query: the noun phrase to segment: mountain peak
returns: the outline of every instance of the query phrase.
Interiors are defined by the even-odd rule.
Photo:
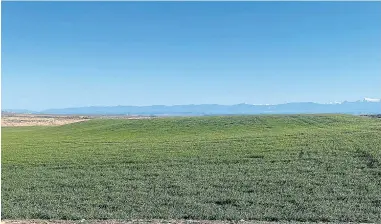
[[[381,100],[373,98],[364,98],[364,99],[352,102],[345,101],[341,102],[322,103],[304,102],[298,102],[269,105],[268,104],[258,105],[243,103],[232,105],[204,104],[198,105],[177,105],[167,106],[163,105],[143,106],[108,106],[84,107],[57,109],[53,109],[36,112],[24,110],[2,110],[5,112],[9,112],[43,114],[73,114],[90,115],[94,114],[109,115],[123,115],[127,114],[142,115],[164,115],[179,115],[226,114],[263,114],[276,113],[280,114],[321,113],[337,113],[360,114],[377,114],[381,113]]]
[[[364,102],[381,102],[381,99],[368,98],[364,98],[363,101]]]

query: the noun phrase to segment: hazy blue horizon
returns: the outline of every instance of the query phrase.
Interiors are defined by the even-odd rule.
[[[354,101],[366,98],[381,98],[381,2],[2,2],[2,108],[38,110],[73,107],[130,105],[135,106],[161,105],[212,104],[230,105],[243,103],[252,104],[277,104],[289,102],[309,102],[326,103],[338,101]]]
[[[87,108],[89,109],[94,108],[101,108],[105,109],[106,108],[129,107],[144,107],[148,108],[159,107],[179,107],[186,106],[184,107],[193,106],[225,106],[232,107],[241,105],[254,106],[277,106],[289,104],[300,105],[310,104],[311,103],[319,105],[342,105],[346,103],[364,103],[362,102],[369,103],[373,103],[371,104],[377,103],[377,105],[381,105],[381,99],[375,98],[364,98],[359,100],[353,101],[331,102],[327,103],[323,103],[307,101],[303,102],[288,102],[276,104],[249,104],[245,103],[227,104],[185,104],[163,105],[156,104],[150,105],[139,105],[141,106],[133,105],[97,105],[87,106],[71,107],[51,108],[47,108],[36,110],[25,108],[2,108],[2,111],[9,112],[19,111],[30,112],[41,112],[53,110],[59,110]],[[379,110],[381,113],[381,106]]]

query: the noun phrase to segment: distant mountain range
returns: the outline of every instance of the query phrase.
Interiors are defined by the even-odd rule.
[[[212,115],[227,115],[250,114],[290,114],[313,113],[328,113],[361,114],[381,114],[381,99],[375,99],[365,98],[365,99],[353,102],[343,101],[345,102],[324,104],[309,102],[305,102],[289,103],[273,105],[255,105],[247,104],[225,105],[212,104],[190,105],[181,105],[167,106],[163,105],[143,106],[100,106],[84,107],[57,109],[52,109],[41,111],[17,110],[3,110],[3,112],[18,113],[41,114],[74,115],[118,115],[171,116],[189,116]]]

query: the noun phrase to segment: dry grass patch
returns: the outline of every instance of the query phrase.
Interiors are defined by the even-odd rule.
[[[70,116],[48,115],[40,115],[20,114],[2,114],[1,122],[1,126],[3,127],[7,127],[12,126],[10,127],[21,126],[57,126],[62,125],[89,120],[91,118],[84,116]]]

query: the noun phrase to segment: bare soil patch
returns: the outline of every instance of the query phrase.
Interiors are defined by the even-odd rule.
[[[24,114],[6,113],[2,113],[1,122],[1,127],[5,127],[28,126],[56,126],[79,122],[87,121],[91,119],[132,119],[130,120],[137,119],[149,119],[154,118],[149,116],[132,116],[118,115],[113,116],[105,115],[92,116],[72,115],[57,115],[35,114]]]
[[[86,121],[92,118],[84,116],[70,116],[48,115],[43,115],[21,114],[2,114],[1,122],[1,126],[3,127],[7,127],[12,126],[10,127],[21,126],[55,126],[68,124],[78,122]]]

